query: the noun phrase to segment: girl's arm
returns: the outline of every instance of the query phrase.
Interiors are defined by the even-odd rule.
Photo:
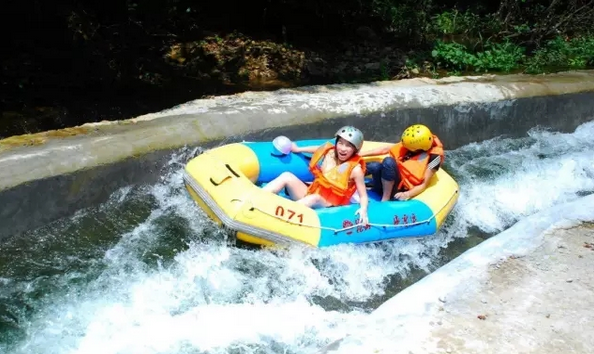
[[[362,157],[371,156],[383,155],[387,154],[390,150],[395,144],[388,144],[388,145],[377,147],[377,148],[366,151],[361,151],[357,154]]]
[[[360,207],[357,212],[360,218],[360,223],[366,225],[369,223],[367,211],[368,209],[368,197],[367,190],[365,184],[364,175],[363,171],[359,165],[352,171],[351,176],[355,183],[360,199]]]
[[[291,151],[294,153],[304,153],[302,152],[309,153],[313,153],[321,146],[311,146],[299,147],[294,143],[292,143]]]

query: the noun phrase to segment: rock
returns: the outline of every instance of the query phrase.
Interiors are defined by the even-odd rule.
[[[316,65],[316,63],[310,62],[308,62],[306,66],[307,70],[311,76],[323,76],[325,73],[324,68],[320,65]]]
[[[357,35],[363,39],[368,40],[373,40],[377,38],[377,36],[375,32],[370,28],[366,26],[361,26],[357,28],[356,33]]]
[[[320,64],[326,64],[326,62],[323,58],[317,57],[311,58],[312,62]]]
[[[380,67],[380,63],[378,62],[372,62],[374,63],[369,63],[364,65],[365,69],[370,70],[378,70]]]
[[[386,47],[382,49],[381,52],[381,53],[385,55],[386,54],[388,54],[392,52],[394,50],[390,47]]]
[[[340,72],[344,71],[347,67],[347,63],[343,62],[341,62],[341,63],[337,65],[335,69]]]

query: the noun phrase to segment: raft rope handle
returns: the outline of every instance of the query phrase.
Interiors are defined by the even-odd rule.
[[[250,210],[256,210],[264,214],[269,216],[280,220],[284,222],[296,225],[333,231],[335,234],[340,232],[349,230],[355,228],[365,226],[362,224],[355,224],[351,226],[339,229],[321,226],[316,226],[309,224],[299,223],[277,216],[257,207],[252,202]],[[457,189],[450,197],[446,203],[435,213],[434,213],[428,218],[424,220],[411,223],[395,225],[393,224],[387,224],[369,223],[368,225],[373,227],[392,228],[409,227],[418,225],[428,223],[436,217],[450,202],[458,192]]]

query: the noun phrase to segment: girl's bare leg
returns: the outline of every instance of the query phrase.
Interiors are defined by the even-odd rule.
[[[292,200],[299,200],[306,196],[308,188],[306,184],[297,178],[296,176],[289,172],[284,172],[261,189],[272,193],[277,194],[284,188],[286,188],[288,193]]]
[[[297,202],[305,205],[311,208],[327,207],[331,206],[330,204],[326,202],[324,198],[317,194],[310,194],[298,200],[297,201]]]

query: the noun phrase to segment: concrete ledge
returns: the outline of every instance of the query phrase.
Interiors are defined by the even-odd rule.
[[[355,333],[332,344],[319,353],[328,354],[471,353],[481,354],[500,353],[592,353],[594,345],[594,277],[591,270],[594,266],[594,249],[583,247],[594,243],[594,225],[574,228],[581,223],[594,220],[594,194],[548,209],[524,219],[500,234],[485,241],[396,295],[374,311]]]
[[[147,183],[158,177],[158,171],[166,155],[181,147],[201,145],[206,147],[225,141],[268,139],[281,133],[296,139],[326,137],[334,133],[339,125],[352,124],[362,127],[368,139],[396,141],[405,126],[418,122],[428,124],[443,140],[447,149],[504,134],[519,136],[536,125],[567,131],[594,117],[594,71],[582,71],[535,77],[522,75],[449,78],[440,80],[418,79],[357,85],[338,85],[242,94],[194,101],[169,110],[124,121],[95,123],[62,130],[8,138],[0,141],[0,206],[0,239],[69,215],[77,210],[105,201],[108,195],[121,186],[133,183]]]

